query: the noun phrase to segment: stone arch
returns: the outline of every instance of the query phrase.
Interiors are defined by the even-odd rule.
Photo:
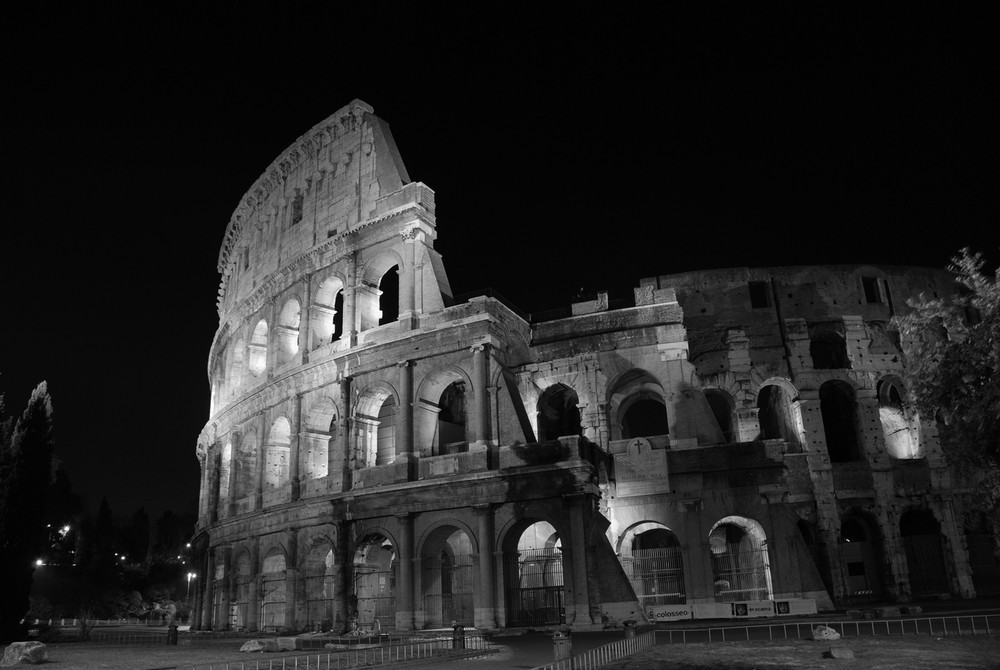
[[[731,443],[735,441],[736,432],[734,428],[736,424],[735,413],[736,406],[733,397],[726,391],[716,388],[706,388],[703,392],[726,443]]]
[[[386,382],[378,382],[365,390],[359,397],[356,406],[354,420],[357,433],[357,467],[368,467],[391,463],[395,457],[395,432],[396,410],[400,404],[399,396],[395,389]]]
[[[846,587],[846,594],[850,600],[878,601],[884,598],[886,579],[883,573],[884,557],[884,547],[881,533],[877,521],[872,515],[857,509],[849,509],[842,514],[839,538],[840,555]]]
[[[233,565],[234,580],[230,603],[232,610],[230,624],[233,629],[244,630],[248,624],[248,618],[250,598],[250,586],[255,576],[252,572],[251,557],[249,549],[245,547],[241,547],[234,550]]]
[[[659,380],[649,372],[638,368],[633,368],[621,374],[610,384],[609,405],[611,439],[613,440],[669,434],[669,418],[664,390]]]
[[[328,475],[330,450],[335,449],[339,433],[338,421],[339,413],[335,400],[325,395],[316,399],[311,405],[305,417],[304,443],[300,445],[301,452],[305,457],[305,474],[308,479],[318,479]]]
[[[627,528],[619,537],[617,544],[619,559],[643,608],[656,605],[681,604],[686,603],[682,551],[679,540],[674,532],[666,525],[655,521],[641,521]]]
[[[344,327],[343,290],[345,286],[345,280],[337,273],[330,273],[319,285],[315,293],[310,311],[310,329],[312,333],[313,350],[339,340],[343,335]]]
[[[254,495],[256,491],[256,472],[258,465],[258,442],[256,434],[252,431],[246,433],[241,439],[238,451],[235,455],[234,466],[236,470],[234,478],[236,500]]]
[[[552,440],[561,436],[574,435],[582,435],[581,415],[579,408],[579,398],[577,392],[572,388],[562,383],[558,382],[547,388],[540,396],[536,406],[538,434],[538,441]]]
[[[840,334],[824,327],[812,334],[810,341],[810,353],[813,369],[817,370],[834,369],[847,369],[851,367],[847,351],[845,338]]]
[[[527,517],[517,520],[508,527],[502,537],[504,591],[506,595],[507,627],[517,627],[565,624],[564,582],[561,537],[556,525],[547,520],[536,517]]]
[[[901,380],[896,375],[886,375],[877,382],[876,387],[880,422],[882,426],[887,451],[892,458],[903,459],[920,458],[919,419],[911,414],[908,404],[905,402],[906,392]]]
[[[846,462],[862,460],[861,443],[859,438],[857,420],[857,405],[854,388],[843,380],[829,380],[821,385],[819,392],[820,406],[828,452],[832,462]]]
[[[261,562],[260,626],[262,630],[280,630],[286,628],[286,611],[287,589],[286,573],[288,566],[287,556],[284,547],[279,544],[273,544],[265,554]]]
[[[469,626],[474,625],[474,595],[475,581],[474,556],[477,552],[474,535],[465,525],[442,520],[426,533],[420,544],[419,556],[421,569],[420,586],[425,628],[439,628],[455,622]]]
[[[280,416],[272,422],[269,430],[265,456],[264,487],[268,489],[278,489],[288,484],[290,480],[290,460],[291,426],[289,421],[285,416]]]
[[[360,330],[364,331],[391,321],[395,321],[399,312],[400,279],[404,265],[401,257],[393,250],[386,250],[379,253],[366,263],[360,274],[361,286],[356,292],[357,308],[360,320]],[[392,272],[395,267],[396,273]]]
[[[924,508],[913,508],[901,515],[899,525],[900,534],[904,547],[909,575],[910,592],[912,596],[919,597],[950,594],[948,567],[945,560],[943,543],[944,539],[940,522],[931,510]]]
[[[231,440],[227,440],[222,449],[220,462],[219,485],[219,500],[229,500],[232,496],[232,492],[230,489],[230,475],[233,465],[233,448]]]
[[[241,391],[244,371],[244,354],[245,346],[243,337],[239,336],[235,341],[229,353],[227,376],[228,396],[233,397],[238,396]]]
[[[468,441],[468,415],[465,409],[470,407],[476,396],[471,379],[462,368],[452,365],[446,365],[434,369],[422,380],[417,390],[415,407],[419,410],[414,415],[415,444],[430,445],[433,454],[445,453],[448,445],[454,446]]]
[[[801,450],[803,432],[798,390],[786,379],[772,377],[762,382],[757,394],[756,401],[760,431],[759,439],[782,439],[792,444],[794,449]]]
[[[343,609],[343,595],[338,588],[340,573],[344,566],[338,566],[336,560],[336,545],[333,539],[325,535],[320,535],[312,538],[306,547],[303,569],[305,584],[305,599],[307,620],[311,630],[340,632],[344,623],[339,616]]]
[[[367,533],[357,542],[352,561],[354,580],[351,601],[354,611],[348,616],[354,616],[359,626],[365,628],[371,627],[390,628],[395,627],[396,595],[397,545],[389,534],[379,529],[368,529]]]
[[[712,527],[708,536],[709,548],[711,555],[716,602],[771,600],[773,593],[766,534],[761,524],[755,520],[747,517],[731,515],[718,520]]]
[[[292,362],[299,351],[299,335],[301,315],[301,307],[298,298],[289,298],[284,304],[279,313],[275,330],[277,364],[281,366]]]
[[[263,318],[257,321],[253,329],[248,347],[247,362],[249,372],[255,377],[259,377],[265,372],[267,364],[268,334],[268,325],[266,320]]]

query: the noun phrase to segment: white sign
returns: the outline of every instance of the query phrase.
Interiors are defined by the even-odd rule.
[[[649,606],[646,610],[647,617],[650,622],[665,622],[691,619],[693,616],[693,611],[690,605],[660,605],[656,606]]]

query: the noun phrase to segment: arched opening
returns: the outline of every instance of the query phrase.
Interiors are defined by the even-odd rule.
[[[800,433],[798,427],[800,420],[797,408],[794,404],[797,398],[793,397],[789,391],[779,384],[766,384],[760,388],[757,398],[758,416],[761,439],[780,439],[791,443],[797,450],[801,448]]]
[[[266,555],[262,564],[261,594],[260,603],[261,610],[260,617],[261,630],[279,630],[285,628],[286,578],[286,561],[285,556],[281,549],[276,547]]]
[[[718,389],[705,389],[704,394],[711,409],[712,413],[718,424],[726,443],[734,443],[733,414],[735,407],[732,397],[725,391]]]
[[[241,337],[236,340],[234,345],[230,350],[230,359],[228,369],[228,394],[230,398],[238,396],[241,390],[243,374],[244,348],[244,339]]]
[[[549,522],[524,520],[509,533],[504,543],[504,573],[507,619],[507,627],[523,627],[545,625],[557,625],[565,622],[563,568],[561,541],[554,527]],[[516,531],[518,527],[523,528],[521,532]]]
[[[771,600],[772,588],[766,537],[763,528],[756,520],[731,515],[716,522],[708,536],[711,555],[716,602],[726,602]]]
[[[573,389],[560,382],[546,389],[539,399],[536,408],[537,413],[538,441],[552,440],[562,436],[582,435],[581,417],[578,405],[579,401],[577,394]]]
[[[887,451],[892,458],[901,459],[919,458],[919,437],[916,430],[917,422],[912,421],[908,411],[903,402],[904,395],[901,384],[891,379],[884,379],[879,381],[877,389],[880,422],[882,426]]]
[[[269,431],[265,462],[264,481],[265,488],[273,490],[287,485],[289,481],[290,441],[290,422],[284,417],[280,417],[272,423]]]
[[[293,361],[299,349],[300,305],[296,299],[290,299],[284,304],[279,315],[276,329],[277,349],[277,364],[281,366]]]
[[[472,542],[466,532],[451,526],[434,529],[421,551],[421,584],[423,592],[423,604],[426,628],[438,628],[448,626],[455,622],[468,626],[474,625],[474,587],[475,577]]]
[[[262,373],[266,370],[268,339],[268,329],[267,322],[263,319],[258,322],[253,331],[248,350],[248,369],[254,377],[260,377]]]
[[[615,385],[610,397],[610,412],[612,439],[629,439],[639,437],[663,436],[669,434],[669,419],[666,408],[662,386],[654,376],[644,370],[634,369],[623,374]]]
[[[681,546],[675,534],[667,527],[655,522],[643,522],[631,528],[623,535],[619,548],[619,559],[643,608],[654,605],[683,604],[686,600]]]
[[[241,440],[235,463],[236,471],[234,479],[235,489],[235,498],[238,500],[255,494],[255,476],[257,464],[257,441],[255,433],[247,433]]]
[[[827,446],[831,462],[846,462],[862,460],[862,455],[859,446],[856,418],[856,405],[853,389],[847,384],[838,380],[832,380],[824,383],[819,389],[820,406]]]
[[[384,465],[392,463],[395,459],[395,433],[396,405],[394,397],[390,395],[385,398],[379,410],[377,421],[377,449],[374,461],[374,465]]]
[[[438,403],[439,410],[437,424],[437,445],[440,453],[444,453],[449,445],[456,445],[466,442],[466,406],[465,385],[464,381],[455,381],[448,385],[442,393]]]
[[[848,598],[854,601],[878,601],[884,597],[882,572],[883,556],[881,540],[876,524],[864,515],[848,513],[842,518],[840,538],[840,555],[846,582]]]
[[[313,335],[313,349],[318,348],[339,340],[343,334],[343,283],[339,277],[329,277],[321,283],[317,291],[310,313],[310,325]]]
[[[330,450],[334,448],[339,432],[337,424],[337,411],[333,400],[324,396],[316,401],[310,408],[306,421],[306,429],[301,453],[305,454],[305,475],[307,479],[319,479],[328,475]]]
[[[228,577],[226,573],[225,554],[220,548],[215,554],[215,573],[211,575],[213,586],[212,629],[217,631],[226,630],[231,626],[230,616],[225,607],[225,596],[228,585]]]
[[[391,541],[383,535],[375,534],[365,538],[356,550],[353,561],[354,581],[354,595],[356,599],[356,610],[352,614],[357,617],[358,626],[368,628],[376,626],[376,619],[381,629],[394,628],[396,608],[395,594],[396,572],[396,553]]]
[[[235,630],[245,630],[247,626],[247,621],[250,585],[253,578],[249,553],[244,550],[238,556],[235,562],[235,580],[230,605],[231,609],[230,618],[231,628]]]
[[[397,404],[393,391],[386,385],[380,384],[363,392],[356,403],[353,420],[356,449],[353,465],[357,468],[362,468],[391,463],[395,456],[395,416]]]
[[[380,292],[379,299],[379,305],[380,315],[378,321],[378,325],[383,325],[394,322],[398,320],[399,310],[399,279],[398,266],[393,266],[383,274],[379,282],[378,287]]]
[[[313,631],[340,631],[343,627],[344,621],[338,621],[338,614],[341,610],[341,598],[336,588],[337,581],[336,576],[335,554],[331,541],[322,541],[311,546],[306,556],[305,567],[305,593],[308,624]]]
[[[974,587],[977,597],[994,596],[1000,593],[1000,552],[998,552],[991,524],[985,514],[981,513],[971,516],[964,527],[970,567]]]
[[[827,330],[820,330],[813,335],[810,342],[810,353],[814,369],[847,369],[851,367],[847,353],[846,343],[843,337],[837,333]]]
[[[900,518],[900,530],[906,555],[909,576],[911,595],[915,597],[950,594],[949,580],[943,552],[940,524],[930,510],[910,510]]]

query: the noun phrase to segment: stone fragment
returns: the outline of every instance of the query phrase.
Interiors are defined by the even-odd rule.
[[[901,612],[899,607],[895,606],[885,606],[876,609],[878,616],[882,618],[892,618],[901,616]]]
[[[294,651],[296,648],[296,637],[277,637],[276,642],[279,651]]]
[[[853,619],[859,619],[863,618],[863,612],[859,609],[851,609],[846,612],[847,617]]]
[[[902,608],[903,613],[913,615],[920,614],[922,611],[922,607],[918,606],[907,606]]]
[[[853,652],[849,649],[844,647],[831,647],[826,651],[824,652],[823,657],[826,658],[845,660],[854,658]]]
[[[812,640],[836,640],[841,638],[840,634],[835,630],[827,626],[817,626],[812,632]]]
[[[278,651],[279,649],[277,642],[271,639],[251,639],[244,643],[240,648],[240,652],[271,652]]]
[[[13,666],[20,664],[39,664],[44,663],[48,660],[46,648],[45,644],[34,641],[24,641],[20,642],[14,642],[7,646],[4,652],[2,660],[0,660],[0,666],[4,667]]]
[[[863,614],[863,618],[866,619],[872,619],[876,618],[877,614],[874,610],[864,610]]]

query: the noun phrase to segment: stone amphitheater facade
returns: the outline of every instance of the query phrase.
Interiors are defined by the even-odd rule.
[[[947,272],[903,267],[855,266],[726,269],[644,278],[625,302],[601,293],[582,297],[558,313],[524,315],[496,295],[454,296],[435,245],[435,192],[409,178],[387,124],[357,99],[291,143],[248,190],[229,223],[219,257],[219,325],[208,359],[212,411],[196,445],[202,476],[197,533],[196,628],[299,631],[414,630],[462,624],[483,629],[560,626],[586,630],[637,620],[784,615],[832,608],[864,598],[885,602],[997,592],[993,538],[966,514],[969,489],[943,459],[935,422],[914,413],[901,378],[905,357],[890,320],[917,293],[955,290]]]

